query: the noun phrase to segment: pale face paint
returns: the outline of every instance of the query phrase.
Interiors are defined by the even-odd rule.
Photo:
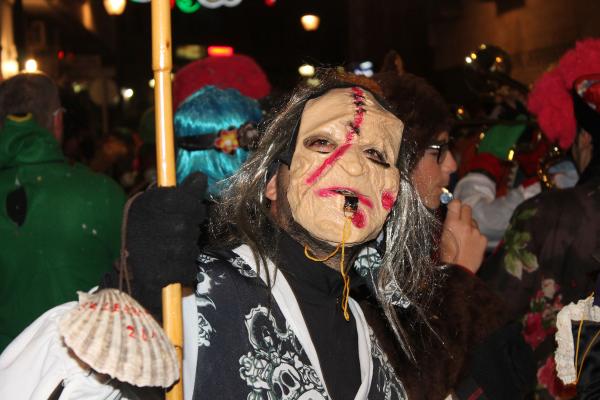
[[[287,196],[294,220],[317,239],[334,244],[340,243],[346,218],[343,209],[346,193],[358,198],[358,210],[352,215],[350,235],[345,242],[349,244],[358,244],[375,238],[381,230],[394,203],[399,189],[399,173],[396,164],[404,126],[402,122],[378,104],[371,94],[359,88],[341,88],[332,90],[320,97],[309,101],[304,108],[299,129],[295,150],[290,167],[290,179]]]

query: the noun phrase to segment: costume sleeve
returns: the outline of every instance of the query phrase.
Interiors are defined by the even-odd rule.
[[[248,328],[245,322],[252,307],[258,306],[259,299],[249,291],[248,278],[242,277],[230,264],[219,261],[214,262],[206,258],[201,264],[198,276],[198,284],[196,289],[197,321],[197,340],[198,350],[194,394],[194,399],[248,399],[254,384],[257,389],[265,388],[266,382],[254,374],[244,374],[248,372],[264,370],[261,360],[253,358],[250,352]],[[267,306],[265,301],[261,306]]]
[[[67,350],[60,343],[57,321],[64,314],[76,306],[76,301],[52,308],[41,316],[28,327],[7,347],[0,357],[0,398],[6,399],[19,398],[24,399],[47,398],[54,389],[68,374],[69,366],[74,367],[69,359]]]
[[[0,399],[15,399],[46,400],[63,381],[62,398],[95,400],[108,399],[125,399],[117,388],[96,380],[93,374],[73,357],[62,341],[58,328],[58,323],[65,314],[77,306],[77,302],[69,302],[56,307],[46,312],[22,332],[6,349],[0,357]]]
[[[488,248],[495,248],[508,226],[510,218],[517,206],[525,200],[536,195],[540,190],[539,184],[530,186],[526,188],[521,186],[511,190],[504,196],[496,198],[496,185],[493,180],[482,173],[476,172],[471,172],[459,181],[453,194],[465,204],[471,206],[473,210],[473,217],[478,224],[480,230],[488,239]]]
[[[525,343],[520,334],[520,326],[516,324],[506,325],[507,319],[505,305],[501,298],[491,291],[486,284],[477,277],[460,267],[450,266],[445,270],[446,277],[438,293],[437,306],[432,309],[434,317],[432,324],[444,343],[444,347],[448,351],[440,350],[435,362],[441,366],[444,360],[443,354],[448,356],[446,368],[442,368],[441,376],[449,378],[448,386],[452,388],[459,399],[488,398],[522,398],[535,381],[535,366],[530,348]],[[481,397],[475,397],[477,393],[482,393]]]
[[[503,325],[506,320],[505,309],[502,300],[488,289],[486,285],[477,277],[460,266],[448,266],[443,272],[444,278],[428,311],[431,316],[431,323],[435,331],[444,343],[436,355],[431,355],[431,363],[446,364],[444,368],[439,368],[437,377],[432,371],[431,376],[437,383],[446,378],[445,386],[449,389],[455,388],[461,378],[469,372],[467,362],[475,347],[483,342],[489,336]]]
[[[544,224],[537,219],[538,209],[535,202],[529,201],[524,203],[518,208],[513,216],[500,244],[494,253],[484,261],[483,265],[479,272],[480,277],[497,293],[502,296],[508,307],[509,315],[513,318],[521,318],[528,310],[532,296],[540,289],[538,280],[538,255],[540,251],[540,244],[534,228],[539,224]]]

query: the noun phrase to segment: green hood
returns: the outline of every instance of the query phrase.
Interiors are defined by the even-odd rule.
[[[37,124],[31,117],[25,120],[17,120],[9,118],[4,121],[4,125],[0,132],[0,169],[12,167],[25,164],[33,164],[65,160],[59,144],[51,133]]]

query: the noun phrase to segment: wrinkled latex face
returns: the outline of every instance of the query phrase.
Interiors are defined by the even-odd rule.
[[[308,102],[302,115],[295,150],[290,167],[290,179],[287,196],[294,220],[317,239],[330,243],[340,243],[346,219],[350,218],[350,231],[345,242],[351,245],[374,239],[380,231],[396,199],[399,187],[399,172],[396,165],[404,124],[378,104],[371,94],[359,88],[341,88],[331,90],[322,96]]]

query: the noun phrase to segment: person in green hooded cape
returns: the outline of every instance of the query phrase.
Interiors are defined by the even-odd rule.
[[[125,196],[123,190],[109,178],[92,172],[82,165],[68,165],[60,147],[63,126],[62,119],[63,114],[56,85],[45,74],[31,74],[21,74],[0,83],[0,202],[0,295],[0,352],[28,325],[45,311],[59,304],[76,299],[76,290],[88,290],[97,284],[104,273],[110,270],[119,254],[120,240],[120,225]]]

